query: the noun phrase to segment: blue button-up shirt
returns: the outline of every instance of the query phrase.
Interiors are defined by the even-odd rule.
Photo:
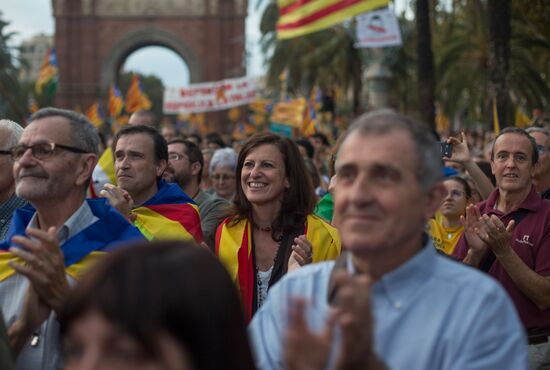
[[[431,242],[403,265],[387,274],[373,285],[371,295],[371,305],[374,321],[375,351],[391,370],[466,370],[473,369],[496,370],[522,370],[528,368],[527,343],[524,332],[512,303],[502,288],[492,279],[471,268],[455,262],[436,253]],[[283,368],[283,344],[287,322],[289,300],[293,297],[303,297],[309,302],[306,315],[310,328],[319,331],[324,327],[329,309],[327,293],[330,276],[335,262],[327,262],[304,267],[286,276],[272,288],[264,305],[255,315],[249,329],[257,366],[261,370]],[[337,333],[334,339],[329,369],[333,367],[339,346],[339,339]],[[347,271],[354,272],[350,262]]]

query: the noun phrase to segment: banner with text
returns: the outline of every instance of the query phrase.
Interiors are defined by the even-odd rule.
[[[164,102],[163,110],[165,114],[194,113],[217,111],[251,103],[257,99],[257,86],[255,78],[243,77],[242,78],[228,79],[220,81],[192,84],[186,87],[174,88],[176,87],[167,87],[164,92]]]
[[[357,32],[357,41],[355,46],[359,48],[379,48],[393,46],[398,46],[402,44],[401,34],[398,21],[392,9],[385,8],[380,10],[377,10],[362,14],[356,18],[357,20],[356,28]]]

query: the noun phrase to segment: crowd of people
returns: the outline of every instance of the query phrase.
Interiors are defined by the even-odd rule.
[[[14,369],[244,369],[367,369],[550,370],[550,134],[549,127],[507,128],[495,134],[459,133],[439,138],[421,122],[387,109],[360,115],[334,142],[322,133],[294,139],[263,131],[233,145],[219,134],[186,135],[171,127],[158,125],[152,113],[139,111],[105,143],[85,116],[65,109],[45,108],[35,113],[26,127],[0,119],[0,235],[0,369]]]

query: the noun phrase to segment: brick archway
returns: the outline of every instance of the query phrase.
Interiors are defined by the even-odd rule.
[[[211,81],[226,78],[242,76],[246,73],[244,66],[246,0],[157,0],[153,1],[135,0],[52,0],[54,17],[56,22],[55,42],[60,72],[60,81],[56,101],[57,106],[73,109],[79,105],[83,110],[97,100],[106,102],[108,86],[115,81],[116,75],[127,56],[139,48],[154,45],[167,47],[177,53],[188,65],[191,82]]]
[[[100,73],[101,92],[105,92],[113,81],[116,81],[117,75],[122,65],[129,55],[140,48],[148,46],[163,46],[169,48],[181,57],[185,62],[189,68],[190,82],[194,83],[202,80],[201,76],[202,74],[200,62],[196,54],[190,47],[174,34],[154,27],[146,27],[127,34],[118,42],[114,44],[107,54],[102,63]]]

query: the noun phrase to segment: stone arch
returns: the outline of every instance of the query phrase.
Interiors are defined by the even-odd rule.
[[[189,69],[190,81],[192,83],[201,81],[202,77],[201,65],[198,58],[193,50],[175,34],[157,27],[152,26],[141,28],[135,31],[125,34],[118,42],[114,43],[106,55],[101,65],[100,78],[101,90],[104,92],[108,90],[110,84],[116,79],[116,75],[120,68],[123,62],[131,53],[140,48],[154,45],[167,47],[175,52],[186,62]]]

